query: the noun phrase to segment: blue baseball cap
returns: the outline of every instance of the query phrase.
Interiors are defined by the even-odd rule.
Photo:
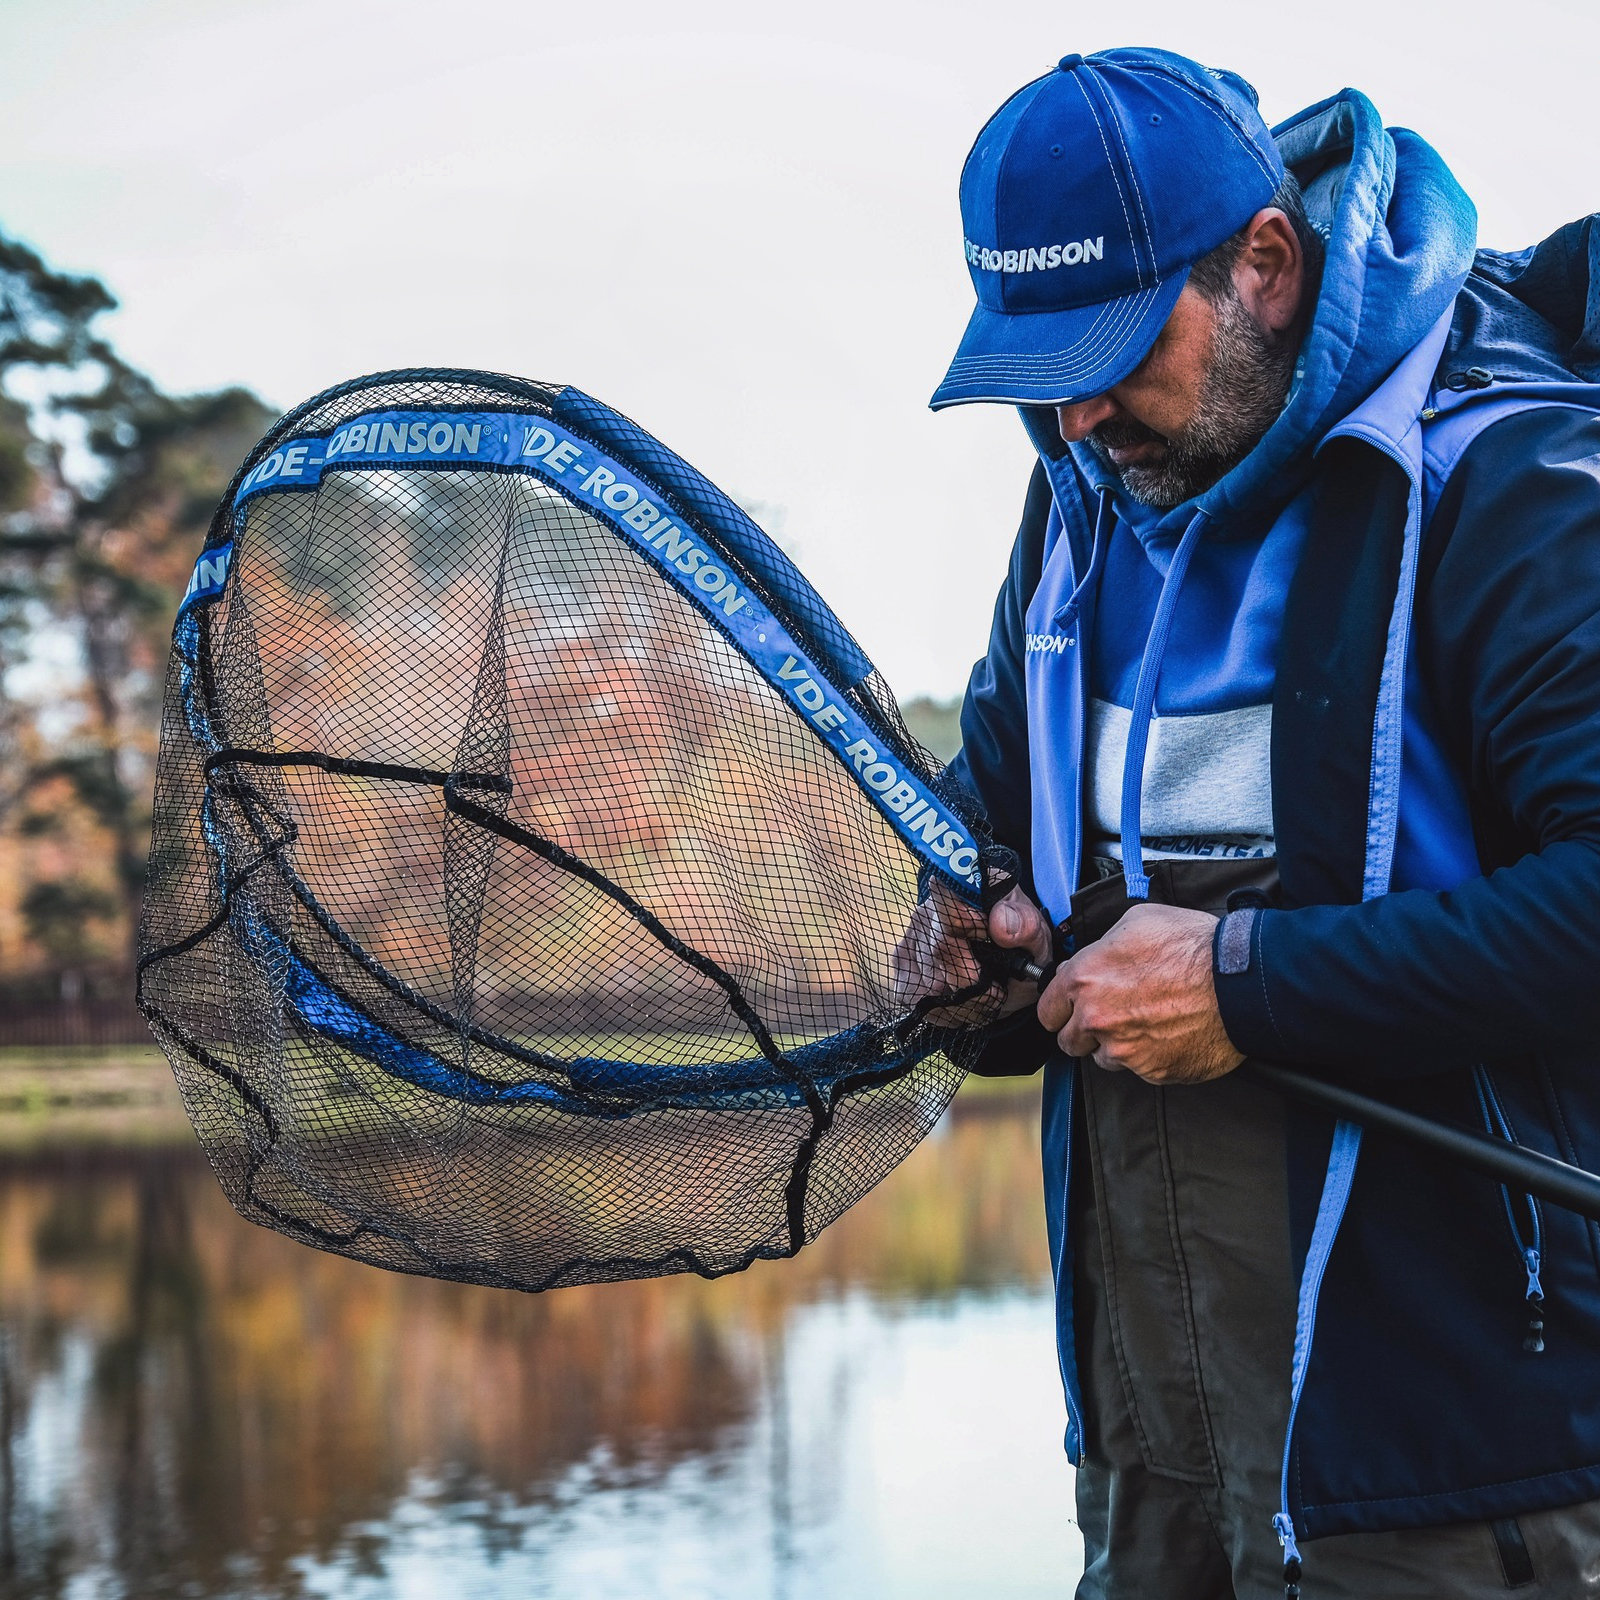
[[[1126,48],[1064,57],[1056,69],[1015,93],[983,127],[965,163],[959,188],[966,256],[978,301],[953,363],[930,402],[934,409],[962,403],[1066,404],[1107,392],[1140,364],[1171,312],[1193,263],[1224,241],[1269,201],[1284,178],[1283,163],[1248,82],[1166,51]]]

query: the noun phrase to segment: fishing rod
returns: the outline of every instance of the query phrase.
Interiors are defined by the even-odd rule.
[[[1336,1114],[1343,1119],[1396,1136],[1509,1186],[1593,1220],[1600,1220],[1600,1177],[1520,1144],[1452,1127],[1348,1088],[1277,1063],[1249,1059],[1238,1069],[1244,1076],[1289,1098]]]
[[[1369,1129],[1383,1131],[1517,1190],[1600,1222],[1600,1176],[1518,1144],[1447,1125],[1281,1063],[1249,1058],[1236,1070],[1248,1080],[1271,1089],[1286,1098],[1327,1111]],[[1042,985],[1054,975],[1055,965],[1042,966],[1014,957],[1007,963],[1011,973]]]

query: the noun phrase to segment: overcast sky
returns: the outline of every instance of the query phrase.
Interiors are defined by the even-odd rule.
[[[65,268],[99,273],[123,303],[107,327],[129,358],[178,391],[243,382],[280,408],[365,370],[425,364],[485,367],[581,386],[640,421],[740,500],[782,508],[782,538],[902,694],[956,692],[983,643],[1025,486],[1029,454],[1014,413],[995,407],[925,410],[971,306],[956,199],[958,168],[979,126],[1004,97],[1066,53],[1125,43],[1160,43],[1255,81],[1270,121],[1351,83],[1439,148],[1479,203],[1483,242],[1515,247],[1600,204],[1595,105],[1600,9],[1592,0],[1296,5],[1213,0],[1116,6],[1009,0],[1003,5],[816,0],[809,4],[369,0],[0,0],[0,226]]]

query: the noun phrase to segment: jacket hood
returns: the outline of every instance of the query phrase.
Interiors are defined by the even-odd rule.
[[[1480,250],[1457,312],[1440,367],[1439,385],[1458,392],[1492,383],[1600,383],[1600,217],[1588,216],[1566,225],[1537,245],[1517,252]]]
[[[1154,558],[1201,509],[1222,523],[1271,514],[1294,492],[1320,440],[1385,379],[1454,301],[1474,263],[1477,210],[1438,154],[1408,129],[1385,130],[1374,105],[1359,92],[1349,88],[1283,122],[1273,131],[1286,165],[1301,183],[1310,219],[1326,242],[1326,257],[1314,317],[1301,348],[1294,385],[1284,410],[1248,456],[1207,492],[1161,513],[1133,502],[1086,444],[1068,447],[1090,486],[1111,485],[1119,514],[1136,529]],[[1024,421],[1041,452],[1057,458],[1062,453],[1053,410],[1023,407]]]

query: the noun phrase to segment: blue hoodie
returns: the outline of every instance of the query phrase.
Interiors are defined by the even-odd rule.
[[[1535,252],[1474,255],[1474,210],[1436,154],[1412,133],[1385,130],[1366,98],[1348,90],[1274,130],[1329,243],[1322,287],[1289,405],[1249,457],[1201,498],[1163,514],[1130,503],[1088,450],[1061,445],[1050,412],[1023,413],[1041,458],[987,657],[973,671],[958,764],[1053,918],[1081,879],[1085,704],[1092,693],[1129,713],[1120,835],[1138,839],[1144,735],[1151,717],[1271,708],[1271,813],[1284,909],[1248,913],[1248,967],[1216,975],[1225,1026],[1239,1049],[1322,1069],[1418,1110],[1594,1164],[1600,1150],[1600,935],[1580,909],[1600,894],[1600,433],[1591,381],[1600,317],[1600,226],[1577,224]],[[1297,1109],[1290,1114],[1292,1217],[1303,1291],[1280,1531],[1292,1537],[1503,1516],[1600,1495],[1600,1231],[1433,1163]],[[1046,1077],[1046,1188],[1073,1456],[1081,1452],[1066,1207],[1076,1069],[1056,1056]],[[1544,1354],[1522,1351],[1528,1295],[1543,1294],[1552,1331]],[[1131,893],[1143,876],[1125,851]]]
[[[1040,577],[1027,610],[1027,706],[1034,779],[1031,850],[1036,888],[1055,921],[1063,917],[1082,870],[1081,782],[1061,782],[1080,760],[1088,695],[1131,713],[1122,794],[1122,837],[1135,838],[1146,740],[1151,713],[1189,717],[1270,705],[1284,603],[1298,563],[1314,484],[1313,453],[1360,406],[1394,401],[1377,393],[1388,381],[1420,396],[1433,369],[1396,371],[1431,333],[1437,338],[1472,264],[1476,211],[1435,152],[1409,132],[1387,133],[1366,97],[1349,90],[1275,130],[1287,166],[1304,180],[1309,212],[1327,234],[1327,258],[1315,318],[1301,350],[1292,397],[1249,457],[1204,494],[1162,513],[1133,502],[1087,444],[1060,451],[1050,410],[1025,413],[1055,491]],[[1130,896],[1147,892],[1133,852],[1126,854]],[[1097,603],[1115,607],[1098,628]]]

